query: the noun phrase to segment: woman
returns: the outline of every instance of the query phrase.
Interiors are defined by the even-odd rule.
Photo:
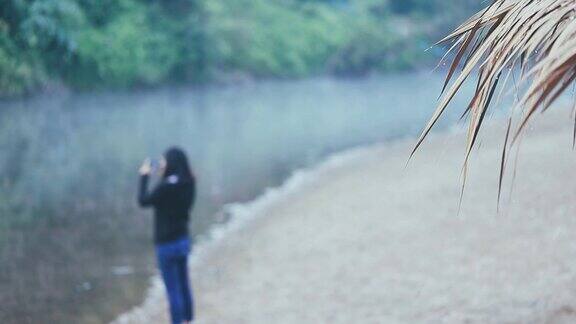
[[[159,269],[165,284],[169,301],[172,324],[190,323],[193,319],[193,302],[188,275],[187,262],[191,244],[188,231],[189,215],[195,199],[195,180],[188,163],[185,153],[180,148],[170,148],[164,155],[159,164],[160,181],[153,191],[148,192],[148,184],[152,169],[150,159],[146,159],[140,169],[140,188],[138,198],[139,204],[143,207],[154,207],[154,239]]]

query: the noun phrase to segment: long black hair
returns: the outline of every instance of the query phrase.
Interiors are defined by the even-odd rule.
[[[191,170],[189,165],[187,156],[183,150],[177,147],[171,147],[164,153],[164,157],[166,161],[166,166],[163,177],[165,179],[171,176],[177,176],[179,182],[189,182],[194,180],[194,176]]]

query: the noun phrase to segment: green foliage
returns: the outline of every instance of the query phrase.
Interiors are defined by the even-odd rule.
[[[390,3],[391,10],[398,13],[405,14],[413,12],[435,12],[443,8],[442,4],[447,1],[427,0],[391,0]]]
[[[84,18],[83,13],[74,0],[38,0],[34,1],[12,0],[7,0],[0,15],[0,96],[9,96],[20,95],[32,90],[48,81],[47,74],[58,74],[76,49],[76,32],[83,24]]]
[[[457,2],[444,0],[389,0],[389,7],[392,12],[400,14],[425,14],[429,16],[432,15],[443,14],[447,12],[453,15],[457,15],[464,11],[468,13],[472,10],[479,10],[483,5],[484,1],[476,0],[461,0]]]
[[[223,70],[248,71],[257,76],[303,76],[320,70],[334,51],[347,37],[347,30],[342,23],[342,14],[324,6],[309,4],[288,6],[279,2],[264,0],[244,0],[231,3],[209,1],[207,8],[209,20],[207,28],[209,33],[208,54],[215,68]]]
[[[164,80],[168,77],[178,58],[177,50],[173,45],[174,41],[169,34],[163,32],[159,29],[153,29],[148,21],[146,8],[140,5],[135,6],[119,15],[101,28],[89,29],[81,32],[78,38],[79,45],[74,64],[67,77],[75,85],[81,87],[95,87],[102,86],[125,87],[135,84],[156,84]]]
[[[119,13],[128,9],[133,2],[130,0],[78,0],[78,4],[82,9],[86,16],[86,18],[93,27],[94,28],[98,28],[104,26],[112,19],[116,18]]]
[[[38,68],[25,52],[20,51],[18,47],[8,33],[6,26],[1,23],[3,23],[0,19],[0,96],[15,96],[20,95],[35,88],[42,81],[42,75]]]
[[[352,75],[364,74],[373,69],[381,68],[390,65],[389,58],[389,53],[393,52],[395,47],[399,41],[398,36],[391,27],[388,18],[388,13],[384,10],[380,10],[374,11],[372,6],[365,6],[360,9],[361,13],[353,17],[348,24],[348,30],[353,31],[332,58],[329,68],[337,74]]]
[[[71,0],[38,0],[32,2],[27,12],[27,16],[21,23],[19,27],[23,38],[29,47],[47,51],[48,53],[55,52],[58,54],[64,54],[73,52],[76,46],[74,34],[77,29],[83,25],[84,17],[83,13],[75,2]]]
[[[204,82],[239,74],[258,77],[300,77],[327,72],[342,74],[361,74],[376,70],[384,71],[414,66],[422,57],[423,48],[464,14],[468,14],[479,5],[477,0],[204,0],[4,0],[0,14],[0,96],[21,95],[51,82],[62,82],[71,87],[85,89],[113,87],[124,88],[139,85],[155,85],[174,80]]]

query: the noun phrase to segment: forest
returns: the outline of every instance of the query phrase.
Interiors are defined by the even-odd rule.
[[[385,71],[413,68],[438,56],[425,55],[425,49],[455,22],[480,5],[480,1],[469,0],[223,0],[5,0],[0,9],[0,97],[12,97],[62,87],[78,90],[111,89],[126,89],[180,83],[228,82],[252,78],[298,78],[322,74],[330,74],[347,76],[360,75],[375,71]]]

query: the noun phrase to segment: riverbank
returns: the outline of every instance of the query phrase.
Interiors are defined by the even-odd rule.
[[[5,158],[0,163],[0,182],[8,185],[0,202],[0,210],[5,210],[0,226],[0,300],[10,304],[0,310],[0,323],[13,323],[30,322],[44,321],[84,323],[83,319],[90,318],[99,323],[110,321],[120,313],[141,303],[150,278],[145,276],[155,269],[150,237],[152,224],[150,211],[139,210],[134,201],[135,173],[144,156],[158,156],[169,146],[180,145],[190,153],[191,163],[199,178],[198,203],[195,207],[191,227],[194,236],[202,235],[215,224],[224,223],[229,217],[218,213],[225,204],[250,201],[261,195],[267,188],[280,186],[295,170],[315,165],[332,154],[360,145],[385,142],[408,136],[415,136],[428,117],[432,98],[439,94],[445,75],[426,71],[350,80],[324,78],[296,81],[273,81],[224,87],[190,88],[167,88],[146,91],[38,97],[0,104],[0,146]],[[454,109],[438,126],[445,130],[460,116]],[[117,267],[134,269],[134,273],[119,277],[114,273]],[[141,284],[139,291],[116,284],[133,280],[129,287]],[[469,92],[458,98],[457,105],[466,105]]]
[[[513,194],[508,194],[513,173],[509,172],[500,214],[496,210],[498,167],[504,129],[502,121],[493,122],[484,134],[479,152],[474,155],[461,211],[458,215],[459,179],[464,147],[462,133],[446,133],[432,136],[408,167],[404,168],[413,139],[355,151],[333,158],[313,171],[293,178],[281,189],[248,205],[231,208],[236,218],[222,238],[199,246],[191,270],[195,289],[199,323],[383,323],[463,323],[552,323],[571,322],[576,319],[576,247],[575,240],[576,227],[573,177],[570,122],[567,109],[549,114],[530,129],[523,143]],[[120,317],[116,323],[165,322],[165,303],[161,284],[156,278],[145,303],[140,307]]]

